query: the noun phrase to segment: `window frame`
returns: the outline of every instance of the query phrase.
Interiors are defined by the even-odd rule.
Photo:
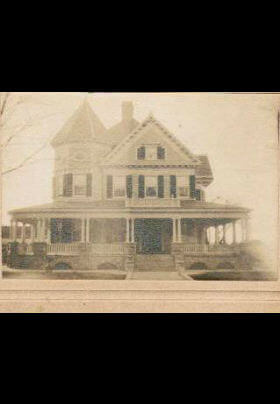
[[[127,197],[126,182],[126,176],[124,175],[115,175],[117,176],[113,176],[113,187],[112,191],[113,195],[113,199],[123,199]],[[115,195],[115,190],[116,178],[122,178],[122,179],[124,182],[123,186],[124,191],[124,195],[122,196]]]
[[[146,176],[145,174],[145,182],[144,186],[145,184],[144,190],[145,188],[145,198],[154,199],[154,198],[158,198],[158,176],[156,175],[150,175]],[[155,183],[156,195],[153,196],[147,195],[147,183],[148,178],[152,178],[155,179]]]
[[[82,173],[80,174],[73,174],[73,181],[72,196],[78,198],[88,197],[87,196],[87,174]],[[75,191],[75,187],[78,185],[75,185],[75,181],[78,176],[81,177],[85,178],[84,179],[85,184],[83,185],[85,190],[83,194],[77,194]]]

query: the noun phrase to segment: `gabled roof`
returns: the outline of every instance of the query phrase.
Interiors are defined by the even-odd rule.
[[[101,121],[98,117],[93,111],[87,100],[85,100],[78,108],[64,125],[54,138],[51,143],[53,147],[66,143],[76,143],[97,142],[106,143],[106,129]]]
[[[192,154],[183,143],[179,140],[166,128],[159,121],[154,118],[151,113],[147,118],[128,134],[113,150],[109,152],[105,159],[105,163],[110,163],[110,161],[120,154],[123,149],[128,147],[133,144],[133,142],[141,136],[141,132],[145,129],[150,125],[154,125],[158,127],[162,132],[168,138],[179,148],[182,154],[191,159],[193,165],[195,166],[201,163],[200,159]]]
[[[139,122],[133,118],[131,120],[123,121],[120,122],[111,127],[107,132],[107,141],[111,143],[112,145],[116,145],[118,144],[131,132],[139,125]]]

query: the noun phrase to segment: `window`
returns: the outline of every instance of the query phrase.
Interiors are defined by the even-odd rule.
[[[165,149],[163,147],[159,146],[158,148],[157,146],[157,158],[160,159],[165,159]]]
[[[87,187],[86,175],[74,175],[74,195],[79,196],[85,196]]]
[[[157,181],[158,183],[157,177],[153,176],[153,177],[146,176],[148,177],[145,177],[145,184],[146,196],[149,197],[156,197],[157,195]]]
[[[163,147],[155,145],[145,145],[147,146],[142,146],[137,149],[137,159],[140,160],[150,160],[165,159],[165,150]]]
[[[137,159],[140,160],[144,160],[145,158],[145,147],[143,146],[137,149]]]
[[[188,197],[189,195],[188,179],[189,178],[185,176],[181,176],[177,178],[178,184],[178,190],[179,196],[184,197]]]
[[[56,195],[59,196],[63,196],[63,176],[59,176],[57,177],[56,178],[56,183],[55,181],[56,187]]]
[[[126,191],[126,177],[124,176],[115,176],[113,182],[113,187],[114,197],[125,197]]]

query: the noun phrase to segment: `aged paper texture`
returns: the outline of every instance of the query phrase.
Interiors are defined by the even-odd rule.
[[[243,93],[0,93],[1,175],[2,264],[0,287],[0,312],[279,312],[280,291],[278,278],[279,256],[279,126],[280,94]]]

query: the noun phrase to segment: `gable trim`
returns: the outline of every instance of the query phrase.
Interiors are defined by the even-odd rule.
[[[106,165],[106,163],[112,164],[112,163],[118,154],[118,152],[132,142],[133,139],[137,139],[138,135],[142,132],[145,127],[146,129],[148,125],[153,124],[159,128],[169,139],[179,147],[180,151],[189,157],[193,161],[191,165],[198,165],[201,163],[199,159],[194,156],[181,141],[176,138],[173,134],[151,115],[150,115],[141,123],[117,146],[106,156],[104,164]]]

